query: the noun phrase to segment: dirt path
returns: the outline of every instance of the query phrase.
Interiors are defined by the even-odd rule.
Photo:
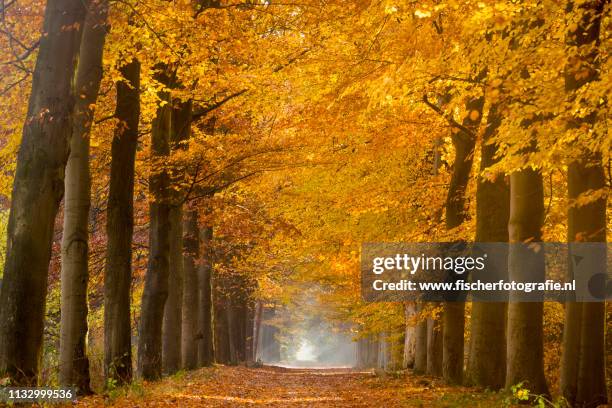
[[[298,369],[275,367],[250,368],[242,367],[213,367],[176,375],[159,382],[133,385],[126,389],[116,390],[106,397],[97,396],[81,400],[76,406],[82,407],[103,406],[126,407],[353,407],[374,407],[378,408],[395,407],[498,407],[499,396],[490,394],[479,394],[468,388],[450,388],[442,386],[438,380],[407,375],[389,376],[380,376],[368,371],[359,371],[347,369]]]

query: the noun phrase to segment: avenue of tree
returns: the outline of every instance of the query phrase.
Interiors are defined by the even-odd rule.
[[[58,384],[75,386],[81,394],[203,366],[281,360],[292,335],[287,316],[303,320],[307,309],[347,330],[356,342],[360,367],[412,368],[414,372],[442,377],[449,384],[465,384],[498,390],[522,384],[534,395],[561,396],[573,407],[595,407],[608,401],[611,311],[606,302],[528,303],[365,303],[360,299],[359,252],[361,242],[607,242],[612,210],[607,198],[612,183],[610,122],[610,1],[388,1],[301,0],[297,2],[210,0],[4,0],[0,6],[0,160],[0,242],[3,270],[0,294],[0,379],[21,387],[41,384],[43,367],[55,366]],[[510,279],[523,277],[528,261],[511,248],[506,268]],[[98,347],[103,372],[95,374],[93,347]],[[303,305],[304,293],[318,301]]]

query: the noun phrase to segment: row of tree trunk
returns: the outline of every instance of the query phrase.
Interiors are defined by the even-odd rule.
[[[36,385],[39,372],[48,272],[54,221],[64,194],[66,202],[62,251],[61,383],[77,386],[82,394],[90,391],[85,338],[87,330],[87,222],[89,207],[88,140],[101,74],[101,59],[106,27],[107,4],[103,0],[88,2],[48,0],[28,109],[17,163],[8,228],[7,253],[0,297],[0,374],[9,376],[13,384]],[[165,94],[159,96],[168,103],[160,107],[152,128],[152,160],[162,165],[151,175],[150,186],[152,195],[149,262],[142,301],[138,342],[138,369],[143,378],[154,379],[179,369],[219,362],[232,363],[258,358],[258,344],[270,349],[269,359],[280,359],[280,348],[273,328],[259,328],[257,307],[231,282],[213,282],[212,227],[199,228],[197,210],[184,211],[182,201],[169,194],[170,176],[163,164],[178,141],[188,137],[181,130],[190,129],[189,109]],[[138,144],[140,66],[134,58],[120,69],[124,79],[117,84],[116,117],[119,121],[113,140],[107,219],[108,245],[105,274],[105,371],[108,378],[120,384],[132,380],[131,275],[135,152]],[[466,378],[471,383],[496,388],[526,381],[533,392],[548,393],[543,371],[543,304],[513,302],[484,307],[476,305],[472,321],[472,333]],[[544,214],[542,172],[529,167],[511,173],[509,185],[501,176],[493,181],[479,180],[477,195],[477,241],[540,242]],[[569,303],[566,307],[562,377],[562,390],[567,399],[583,407],[606,402],[604,363],[604,303]],[[457,302],[444,304],[441,319],[420,322],[414,331],[414,367],[454,383],[464,382],[464,304]],[[466,102],[467,117],[452,137],[456,152],[446,209],[447,228],[453,228],[465,221],[465,192],[472,165],[476,131],[483,113],[483,98],[474,98]],[[572,206],[568,214],[568,241],[606,242],[606,198],[602,197],[582,207]],[[585,47],[598,44],[604,0],[576,4],[569,3],[569,14],[581,17],[568,33],[568,46]],[[571,202],[585,193],[606,186],[600,157],[586,152],[571,163],[568,170],[568,195]],[[598,76],[596,51],[575,55],[579,63],[566,67],[566,89],[569,101],[574,101],[578,90]],[[501,120],[497,106],[490,106],[482,147],[482,169],[495,163],[495,146],[484,142],[495,133]],[[525,270],[523,257],[511,250],[508,256],[509,278],[518,277]],[[597,119],[593,116],[569,121],[572,128]],[[365,352],[364,362],[371,362],[370,351]],[[537,134],[533,136],[533,149],[537,149]],[[586,70],[589,75],[577,75],[578,70]],[[370,350],[367,343],[359,350]]]
[[[44,32],[40,44],[13,190],[9,223],[7,253],[0,300],[0,372],[9,376],[15,385],[37,385],[43,330],[48,270],[54,221],[61,199],[65,199],[61,278],[60,383],[77,387],[80,394],[91,393],[86,345],[87,326],[88,226],[90,202],[89,139],[102,73],[102,56],[107,29],[108,2],[104,0],[85,2],[49,0],[45,11]],[[138,369],[143,378],[158,378],[162,373],[208,365],[215,361],[239,362],[252,355],[253,307],[248,299],[237,302],[228,295],[225,304],[219,301],[219,309],[226,313],[213,320],[211,227],[199,228],[197,208],[184,213],[181,198],[170,195],[168,186],[172,181],[163,163],[172,149],[188,138],[191,126],[191,103],[170,101],[168,93],[159,95],[169,103],[160,107],[152,128],[152,160],[161,163],[160,171],[152,173],[150,184],[152,192],[149,265],[145,282],[139,332]],[[123,78],[117,83],[116,128],[111,148],[111,166],[106,228],[108,243],[106,255],[104,289],[104,367],[108,384],[118,385],[132,380],[132,342],[131,307],[134,174],[140,116],[140,64],[135,58],[127,58],[128,62],[118,68]],[[217,339],[219,356],[214,355],[213,338]],[[226,345],[222,339],[223,326],[227,328]],[[230,355],[221,354],[226,346]]]
[[[510,303],[472,303],[471,332],[466,368],[464,365],[464,304],[459,302],[445,302],[440,319],[419,319],[414,327],[406,327],[404,364],[412,366],[415,372],[441,376],[449,383],[464,383],[496,389],[522,383],[535,394],[548,394],[543,361],[543,304],[510,299]],[[542,175],[538,169],[528,167],[513,172],[507,180],[501,175],[492,180],[478,178],[476,198],[476,242],[541,242],[545,211]],[[566,313],[561,374],[561,390],[567,401],[578,406],[596,406],[606,403],[604,334],[605,322],[605,302],[578,303],[569,301],[566,305]],[[583,194],[605,188],[605,177],[601,157],[585,152],[568,166],[568,194],[570,205],[568,216],[568,242],[606,242],[606,197],[600,197],[585,205],[577,206],[574,201]],[[568,32],[568,46],[588,48],[588,52],[577,51],[573,65],[566,67],[566,89],[569,101],[575,101],[577,90],[597,78],[597,48],[604,1],[568,5],[568,16],[579,15],[578,24]],[[446,208],[446,223],[448,229],[458,227],[465,219],[464,195],[471,170],[476,135],[483,112],[484,98],[468,100],[462,128],[453,133],[455,157]],[[544,274],[544,259],[541,252],[527,253],[512,246],[508,255],[508,275],[510,280],[527,280],[525,275]],[[499,161],[496,144],[489,142],[497,132],[502,120],[499,105],[490,104],[481,145],[481,172]],[[371,351],[372,340],[360,340],[358,348],[358,365],[363,366],[381,366]],[[587,117],[570,120],[568,126],[578,128],[584,123],[593,124],[597,117],[592,114]],[[414,304],[406,304],[406,320],[410,326],[414,325]],[[531,134],[532,143],[526,155],[537,149],[537,134]],[[576,75],[586,69],[589,75]],[[426,305],[417,304],[420,313]],[[530,123],[524,124],[527,135]],[[435,309],[439,305],[427,305]]]

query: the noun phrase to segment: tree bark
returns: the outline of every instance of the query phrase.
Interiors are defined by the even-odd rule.
[[[236,324],[238,319],[235,315],[236,308],[232,303],[228,296],[225,299],[227,303],[226,304],[224,309],[225,315],[225,326],[227,334],[227,338],[225,340],[227,343],[227,348],[228,352],[227,357],[227,363],[234,365],[238,363],[238,340],[239,334],[236,329],[238,325]]]
[[[502,388],[505,382],[506,360],[506,337],[505,333],[507,306],[506,302],[473,302],[472,306],[470,346],[466,378],[468,384],[485,387],[495,390]],[[509,197],[509,186],[503,175],[496,175],[495,179],[491,181],[479,177],[476,195],[476,242],[495,242],[499,243],[508,242]],[[498,161],[495,157],[497,150],[497,145],[489,143],[501,124],[501,116],[496,105],[492,105],[489,110],[487,127],[484,132],[481,148],[481,173]]]
[[[246,355],[248,340],[247,326],[248,316],[249,312],[248,311],[247,298],[248,297],[244,296],[239,303],[236,308],[236,322],[237,344],[237,357],[238,363],[242,363],[246,362],[247,358],[247,353]]]
[[[483,97],[469,99],[466,104],[466,116],[463,121],[463,126],[472,131],[472,135],[462,130],[457,130],[453,133],[452,138],[455,149],[455,158],[451,180],[446,202],[446,229],[455,228],[462,224],[466,218],[465,195],[473,161],[475,145],[475,134],[481,121],[484,99]],[[446,382],[452,384],[461,384],[463,377],[464,355],[465,302],[445,302],[445,308],[442,321],[444,326],[443,341],[443,377]]]
[[[443,350],[442,375],[446,383],[451,384],[461,384],[463,376],[464,356],[465,306],[465,302],[446,302],[444,306],[443,325],[444,329],[442,334]]]
[[[414,318],[416,314],[416,306],[414,302],[409,302],[404,305],[405,319],[404,347],[403,360],[403,368],[410,368],[414,367],[416,350],[416,327],[414,323]]]
[[[443,354],[443,343],[442,345],[443,327],[440,321],[431,318],[427,320],[427,361],[426,374],[433,376],[442,376]]]
[[[182,340],[182,321],[183,279],[184,272],[183,261],[183,204],[185,192],[181,188],[172,190],[171,205],[169,221],[170,229],[170,243],[168,296],[164,310],[162,355],[163,371],[168,374],[173,374],[181,368],[182,360],[181,354]],[[191,122],[191,102],[183,102],[177,101],[172,110],[172,132],[170,137],[171,151],[184,150],[183,142],[190,138]],[[184,178],[183,168],[173,169],[176,174],[170,183],[181,183]]]
[[[195,369],[198,365],[198,319],[199,289],[198,270],[197,263],[200,253],[200,245],[197,209],[193,208],[186,211],[184,221],[184,234],[183,238],[184,248],[183,263],[184,261],[184,271],[182,317],[182,367],[185,369]]]
[[[198,292],[199,296],[198,313],[199,340],[198,343],[198,365],[202,367],[209,366],[213,363],[214,353],[212,327],[212,315],[213,311],[212,304],[212,289],[211,282],[213,262],[212,240],[213,236],[213,230],[211,226],[206,226],[201,229],[200,237],[202,244],[202,256],[198,272]]]
[[[605,313],[605,302],[584,303],[566,302],[566,308],[560,383],[561,392],[568,402],[577,406],[595,407],[607,403],[605,372],[605,347],[604,343]],[[568,196],[570,204],[568,211],[568,242],[606,242],[606,197],[602,198],[580,207],[572,204],[581,195],[590,190],[596,191],[605,188],[605,177],[600,155],[584,151],[581,158],[572,162],[568,167]],[[575,92],[588,83],[598,79],[597,61],[602,12],[606,2],[602,0],[575,5],[571,0],[567,7],[569,27],[573,27],[575,22],[575,30],[570,29],[566,36],[566,42],[577,54],[569,56],[565,71],[565,88],[569,101],[575,101]],[[594,113],[585,118],[572,118],[568,124],[568,129],[578,129],[583,124],[592,124],[598,119]],[[573,276],[570,246],[570,270]],[[601,255],[605,261],[605,249]],[[577,76],[578,72],[587,74]]]
[[[427,356],[427,320],[420,317],[416,329],[415,354],[415,359],[413,371],[416,374],[424,374],[427,369],[428,354]]]
[[[562,395],[570,404],[574,405],[576,401],[578,372],[580,360],[580,341],[581,333],[582,311],[583,303],[577,302],[566,302],[565,306],[564,327],[562,343],[562,349],[560,379],[560,390]],[[568,265],[571,271],[571,258]]]
[[[131,324],[132,240],[134,220],[133,200],[134,196],[135,161],[138,142],[138,128],[140,116],[140,65],[137,60],[133,60],[119,69],[125,80],[117,83],[117,103],[115,117],[120,121],[115,130],[111,148],[111,163],[106,232],[108,241],[106,257],[104,289],[104,345],[105,377],[118,385],[131,382],[132,377]]]
[[[263,305],[261,301],[256,301],[255,307],[255,311],[253,329],[253,344],[252,353],[254,362],[259,362],[260,342],[261,324],[263,308]]]
[[[160,97],[166,104],[158,108],[156,117],[152,124],[151,150],[152,160],[152,172],[149,182],[149,188],[152,198],[150,203],[149,258],[141,304],[141,309],[138,352],[138,370],[141,377],[147,380],[153,380],[161,378],[162,372],[162,329],[165,304],[168,296],[168,287],[170,247],[170,222],[171,204],[169,194],[169,177],[166,160],[170,153],[170,142],[172,109],[167,92],[161,92]],[[162,82],[167,84],[171,81],[162,73]],[[163,70],[167,67],[159,67]]]
[[[510,247],[508,259],[509,271],[509,279],[516,281],[543,281],[545,264],[542,251],[536,246],[542,239],[541,229],[544,217],[542,174],[537,170],[527,168],[512,173],[510,177],[510,203],[509,236],[510,242],[515,244]],[[508,311],[506,388],[525,381],[525,387],[535,394],[548,394],[543,367],[543,302],[522,302],[511,294]],[[530,248],[520,249],[517,245],[526,242],[532,243]]]
[[[76,76],[76,84],[77,96],[75,104],[69,157],[66,168],[61,267],[61,302],[59,382],[62,386],[75,386],[78,394],[91,394],[89,370],[89,363],[86,351],[87,326],[88,246],[88,221],[90,204],[89,141],[95,106],[103,73],[102,58],[107,26],[108,3],[104,0],[91,3],[85,22],[80,48],[80,53]]]
[[[73,82],[87,6],[87,3],[64,0],[49,0],[46,5],[42,35],[40,41],[22,139],[17,158],[17,165],[13,186],[7,234],[7,248],[0,299],[0,377],[8,376],[13,385],[36,386],[42,345],[48,270],[51,253],[54,222],[64,190],[64,171],[69,154],[75,92]]]
[[[169,262],[168,295],[164,309],[163,326],[162,331],[163,335],[162,342],[162,362],[164,374],[174,374],[181,368],[182,322],[183,278],[183,210],[182,205],[172,205],[169,217]]]
[[[244,321],[244,333],[245,337],[244,341],[245,345],[244,350],[244,360],[249,366],[254,361],[253,354],[255,343],[255,332],[254,328],[255,316],[255,303],[252,299],[248,299],[245,306],[245,311],[246,315]]]
[[[226,302],[227,299],[218,295],[219,290],[215,281],[213,293],[213,305],[214,303],[213,314],[214,318],[212,327],[214,344],[214,362],[221,364],[229,364],[231,360],[231,356],[229,336],[228,318],[226,310],[228,306]]]
[[[280,343],[277,338],[278,328],[272,324],[269,323],[270,320],[273,320],[276,314],[276,309],[272,306],[268,308],[264,308],[264,318],[262,324],[262,339],[261,343],[262,351],[262,360],[267,363],[275,363],[280,361]]]

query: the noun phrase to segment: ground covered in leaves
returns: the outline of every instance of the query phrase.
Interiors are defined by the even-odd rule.
[[[98,395],[80,400],[77,407],[107,406],[118,407],[379,407],[497,407],[503,405],[503,396],[493,393],[483,393],[470,388],[444,386],[439,379],[412,375],[408,372],[401,372],[393,375],[347,369],[299,369],[264,366],[257,368],[219,366],[178,374],[155,383],[136,383],[128,387],[113,390],[104,395]]]

